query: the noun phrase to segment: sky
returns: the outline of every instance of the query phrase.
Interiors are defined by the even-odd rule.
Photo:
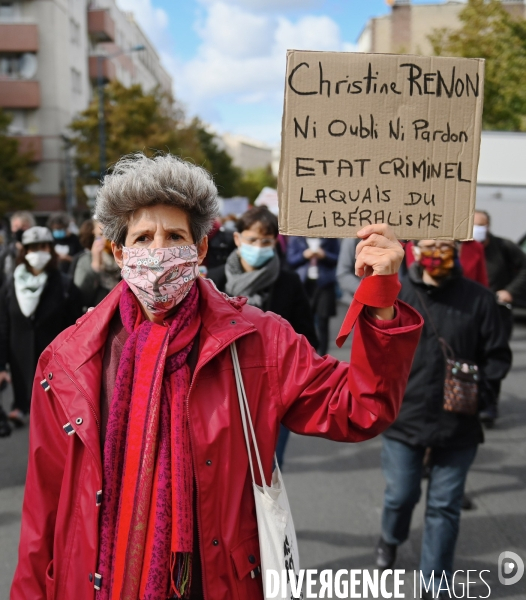
[[[387,13],[390,9],[385,0],[116,0],[119,6],[134,13],[137,21],[155,45],[163,64],[173,78],[175,98],[184,106],[188,118],[197,115],[218,133],[239,134],[274,145],[279,145],[283,101],[286,49],[353,51],[361,31],[370,17]],[[441,0],[420,0],[420,3],[435,3]]]

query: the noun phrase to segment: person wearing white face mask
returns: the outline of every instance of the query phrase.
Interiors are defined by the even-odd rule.
[[[488,212],[481,210],[475,210],[473,238],[483,244],[490,288],[495,294],[500,307],[501,320],[508,339],[511,339],[513,327],[513,316],[510,308],[517,305],[524,306],[526,299],[526,256],[520,247],[511,240],[495,236],[491,232],[491,218]],[[481,420],[489,427],[493,427],[498,415],[498,394],[496,401],[480,414]]]
[[[57,268],[57,257],[53,247],[53,236],[47,228],[34,226],[23,232],[21,241],[23,249],[17,266],[10,281],[5,284],[0,292],[0,382],[13,382],[14,402],[9,418],[15,426],[24,426],[29,413],[32,384],[38,358],[47,345],[64,329],[73,323],[81,314],[82,303],[79,290],[74,286],[70,278],[60,273]]]
[[[487,211],[475,210],[473,236],[475,240],[481,242],[484,247],[490,288],[497,296],[498,302],[506,304],[514,304],[518,302],[522,304],[526,301],[526,256],[519,246],[510,240],[493,235],[490,231],[491,219]]]

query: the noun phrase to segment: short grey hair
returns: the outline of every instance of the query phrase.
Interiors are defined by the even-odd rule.
[[[112,173],[106,176],[97,196],[95,210],[96,219],[101,223],[105,237],[119,245],[123,245],[127,234],[129,220],[134,212],[142,208],[162,204],[180,208],[188,214],[194,242],[200,242],[209,232],[218,213],[217,190],[209,173],[204,169],[170,154],[160,154],[148,159],[141,151],[123,157],[115,164]]]
[[[17,219],[22,221],[28,228],[33,227],[37,224],[32,213],[28,211],[22,211],[17,211],[12,214],[10,218],[11,223]]]

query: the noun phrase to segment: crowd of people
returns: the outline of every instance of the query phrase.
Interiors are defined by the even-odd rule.
[[[33,420],[47,419],[47,427],[87,426],[88,416],[61,414],[69,400],[45,409],[37,396],[61,385],[59,370],[84,378],[76,387],[101,404],[95,410],[98,449],[102,454],[102,482],[92,471],[93,489],[101,490],[101,524],[96,539],[86,529],[81,531],[98,557],[78,548],[78,566],[122,589],[136,580],[153,594],[159,585],[175,595],[174,569],[193,569],[191,598],[201,599],[206,586],[237,586],[242,597],[254,597],[257,582],[219,575],[220,569],[231,572],[218,548],[242,542],[250,556],[258,554],[252,541],[254,522],[244,467],[236,475],[209,470],[218,458],[210,448],[217,442],[239,464],[243,446],[223,438],[226,429],[242,438],[223,403],[229,393],[227,343],[237,340],[257,418],[256,429],[265,441],[263,464],[270,473],[274,454],[282,467],[289,431],[355,442],[383,432],[382,465],[386,483],[380,538],[375,552],[378,568],[393,567],[398,546],[408,538],[413,510],[420,498],[423,477],[429,478],[420,569],[429,580],[433,571],[451,574],[467,475],[484,435],[482,425],[495,425],[501,384],[511,365],[512,306],[526,302],[526,256],[515,243],[491,234],[491,216],[482,210],[475,213],[474,241],[459,243],[441,240],[407,241],[401,246],[388,229],[367,229],[358,240],[280,236],[277,217],[265,207],[253,208],[236,218],[216,216],[214,185],[201,169],[169,157],[125,159],[101,188],[94,218],[84,221],[78,230],[67,213],[51,214],[45,227],[37,224],[31,212],[16,212],[10,218],[11,235],[0,253],[0,389],[12,384],[14,404],[4,412],[0,402],[0,437],[32,421],[33,442],[42,455],[30,458],[20,553],[13,598],[22,598],[32,588],[37,598],[52,562],[56,579],[64,579],[53,544],[57,531],[36,531],[32,523],[56,514],[58,496],[80,494],[72,458],[66,465],[67,447],[52,448]],[[172,425],[159,426],[159,447],[169,449],[171,427],[186,432],[174,452],[181,479],[170,476],[170,461],[143,454],[162,475],[157,483],[139,468],[136,482],[171,486],[178,500],[168,516],[151,507],[150,522],[170,528],[170,515],[193,513],[196,517],[162,543],[163,550],[149,555],[129,574],[114,547],[133,526],[145,529],[145,547],[158,541],[148,527],[148,504],[144,523],[122,523],[117,498],[126,496],[128,484],[122,470],[132,458],[126,444],[132,422],[142,436],[149,423],[132,421],[135,392],[133,369],[152,369],[149,352],[162,364],[157,388],[141,390]],[[329,320],[336,315],[338,302],[350,305],[368,268],[386,285],[395,276],[399,300],[391,308],[369,309],[356,322],[351,367],[329,357]],[[183,405],[193,377],[195,388],[193,455]],[[211,476],[220,481],[226,498],[213,508],[205,490]],[[221,541],[213,523],[232,523],[232,513],[243,517]],[[158,202],[145,201],[154,178],[165,194]],[[196,523],[200,518],[212,551],[197,534]],[[380,397],[393,417],[376,413]],[[192,551],[193,563],[169,559]],[[69,353],[79,372],[64,366]],[[41,498],[41,507],[33,508],[29,494]],[[183,390],[174,405],[169,390]],[[152,576],[160,568],[166,572],[167,581]],[[200,394],[207,398],[209,408],[198,407]],[[130,205],[116,207],[120,196]],[[67,474],[69,491],[60,483]],[[199,498],[191,491],[201,485]]]

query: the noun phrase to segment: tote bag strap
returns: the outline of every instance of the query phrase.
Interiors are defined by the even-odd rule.
[[[415,289],[416,294],[423,308],[429,323],[430,324],[434,334],[438,341],[442,352],[444,355],[446,362],[448,359],[453,360],[455,359],[455,354],[452,348],[445,339],[441,336],[433,319],[428,309],[427,302],[424,297],[419,291]]]
[[[245,390],[236,345],[234,341],[230,346],[238,396],[241,416],[244,434],[253,484],[255,484],[254,470],[251,451],[250,449],[249,428],[250,431],[263,488],[267,488],[257,443]]]

